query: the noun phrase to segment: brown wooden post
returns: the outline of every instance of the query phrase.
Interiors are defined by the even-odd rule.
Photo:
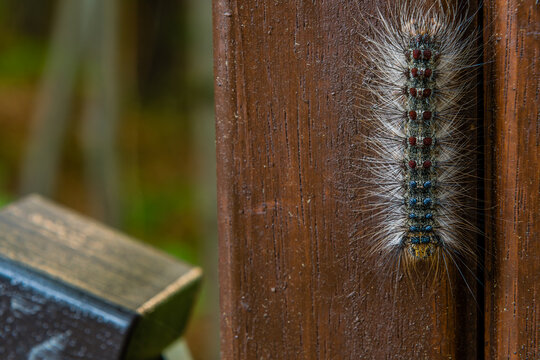
[[[540,8],[538,1],[492,0],[485,4],[486,39],[491,39],[486,48],[486,60],[490,61],[485,70],[486,88],[487,171],[489,187],[487,197],[491,210],[488,214],[488,236],[486,266],[486,359],[540,359],[540,308],[538,304],[540,287],[540,202],[539,198],[540,180],[540,106]]]
[[[447,277],[435,284],[426,284],[414,292],[402,279],[395,290],[384,274],[376,276],[376,265],[364,255],[368,245],[358,240],[359,222],[368,214],[355,212],[357,204],[348,190],[358,184],[350,159],[362,157],[362,146],[359,142],[359,113],[351,104],[356,101],[355,92],[363,74],[357,51],[362,42],[360,34],[367,30],[362,16],[369,17],[383,1],[345,1],[264,2],[252,0],[214,0],[215,86],[216,95],[222,351],[224,359],[477,359],[477,306],[452,272],[450,279],[458,284],[451,291]],[[433,287],[436,295],[428,296]]]

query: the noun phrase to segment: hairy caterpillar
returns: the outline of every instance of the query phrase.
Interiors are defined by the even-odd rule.
[[[411,1],[405,0],[382,11],[372,20],[368,21],[369,35],[364,35],[365,43],[360,51],[366,63],[363,83],[367,94],[362,99],[370,115],[361,120],[370,128],[365,140],[371,153],[364,157],[364,167],[369,173],[366,177],[369,181],[364,190],[373,216],[378,219],[367,235],[375,253],[397,254],[398,263],[404,265],[407,270],[426,263],[434,265],[455,263],[474,254],[475,237],[479,232],[470,213],[475,207],[476,161],[474,147],[475,118],[473,110],[477,103],[474,93],[476,64],[479,56],[477,31],[471,28],[473,16],[464,15],[464,9],[441,0],[428,4],[424,1]]]

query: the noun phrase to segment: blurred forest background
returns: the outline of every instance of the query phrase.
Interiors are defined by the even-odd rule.
[[[2,0],[0,4],[0,201],[3,205],[26,193],[37,192],[87,215],[101,220],[188,262],[204,267],[205,283],[186,335],[194,359],[219,359],[216,214],[211,23],[211,0]]]

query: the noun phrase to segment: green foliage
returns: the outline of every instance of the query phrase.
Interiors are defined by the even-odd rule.
[[[6,185],[7,176],[6,171],[4,166],[0,163],[0,207],[2,207],[8,204],[14,200],[13,196]]]
[[[0,57],[0,76],[3,82],[10,80],[17,80],[38,79],[42,71],[45,51],[43,43],[39,43],[29,39],[24,40],[20,40],[1,50],[2,54]]]

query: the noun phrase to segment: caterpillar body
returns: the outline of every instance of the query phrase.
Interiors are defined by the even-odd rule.
[[[474,148],[476,124],[472,109],[477,105],[474,88],[477,78],[475,74],[478,57],[477,32],[471,28],[472,16],[462,15],[465,10],[441,0],[429,5],[424,1],[404,1],[383,11],[372,21],[361,52],[367,63],[363,82],[368,95],[362,99],[369,105],[369,117],[362,119],[370,131],[365,138],[371,153],[364,158],[364,168],[368,169],[369,184],[366,189],[373,216],[378,219],[368,235],[375,251],[397,254],[400,263],[408,268],[422,263],[443,264],[447,267],[452,261],[456,265],[460,258],[474,254],[475,237],[479,231],[470,214],[475,207],[476,161]]]

